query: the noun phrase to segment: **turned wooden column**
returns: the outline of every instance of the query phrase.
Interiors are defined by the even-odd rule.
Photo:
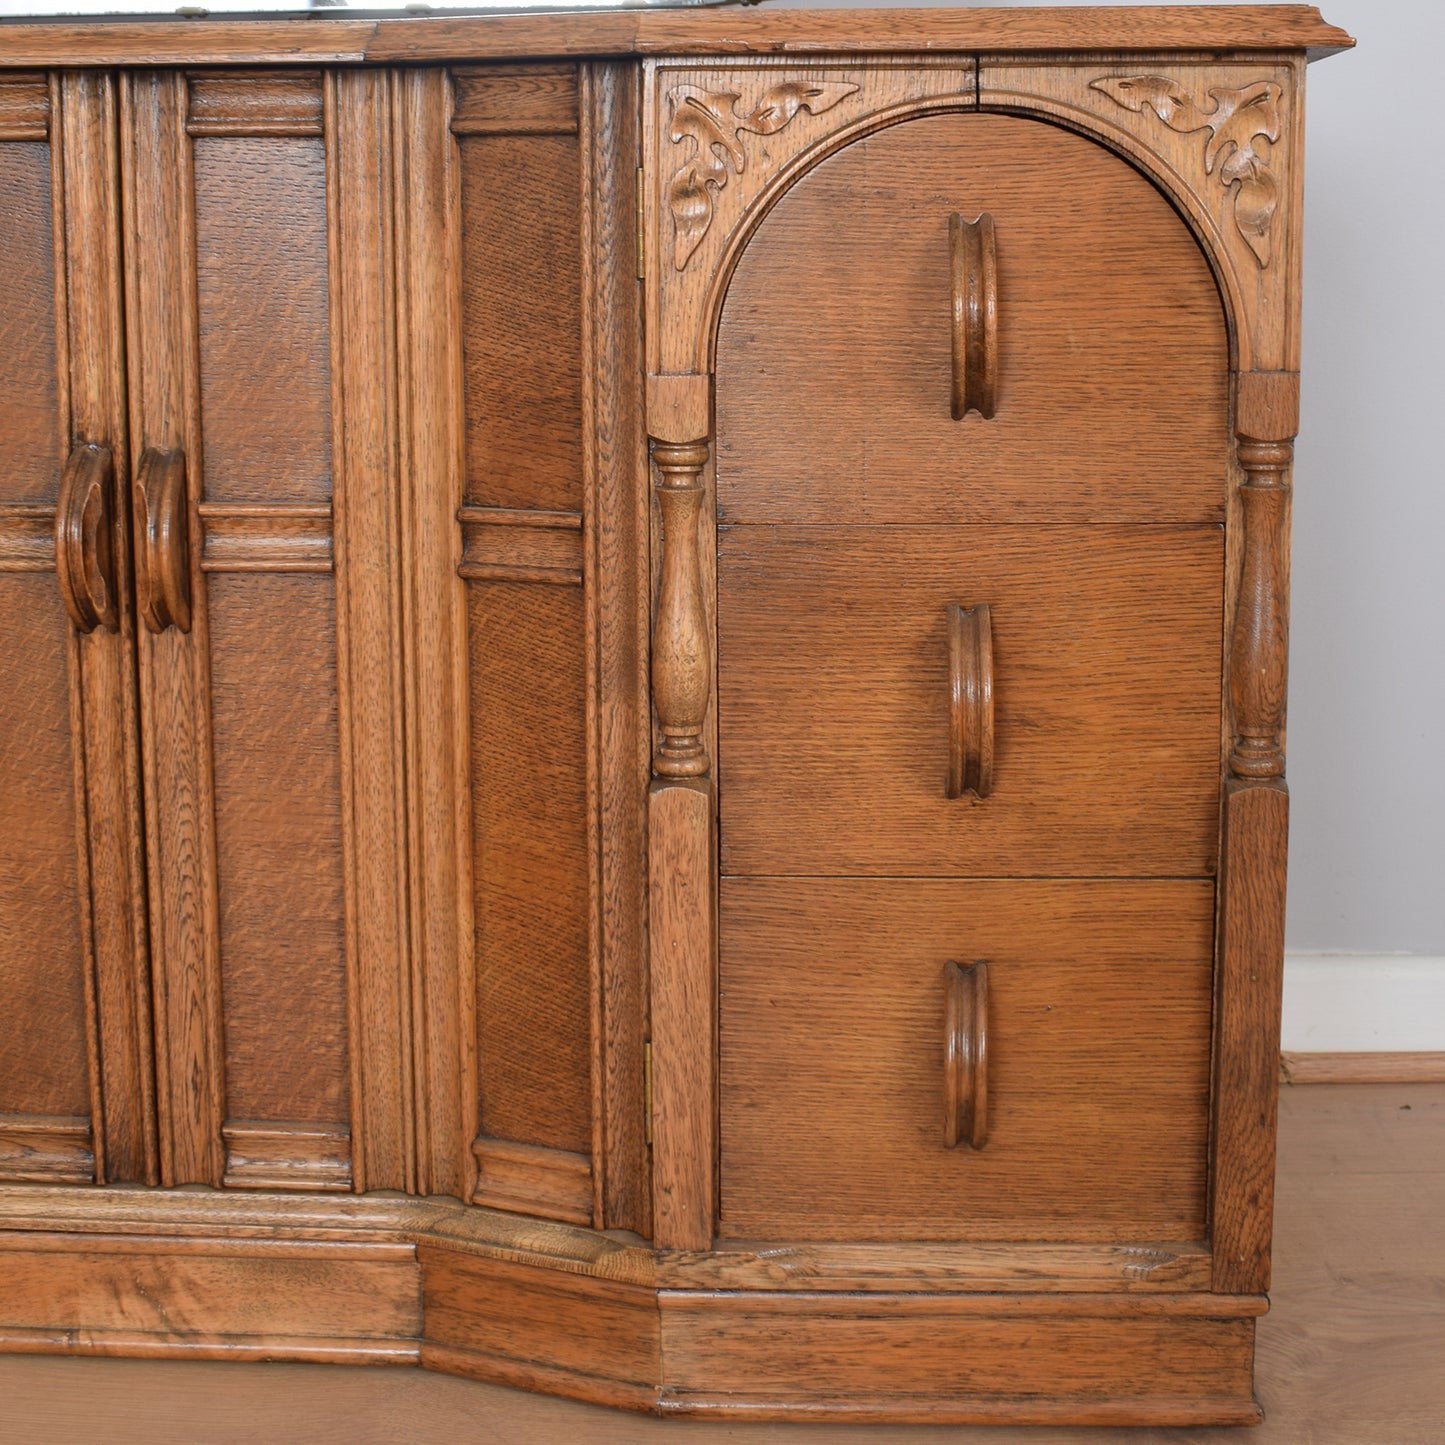
[[[706,438],[680,444],[657,441],[651,453],[658,477],[656,488],[662,523],[662,565],[652,647],[652,688],[660,738],[654,753],[653,770],[659,778],[696,778],[708,775],[710,764],[703,735],[709,699],[711,663],[698,534],[705,493],[703,473],[710,455]]]
[[[1288,567],[1287,547],[1290,492],[1288,477],[1293,455],[1293,440],[1263,440],[1241,435],[1237,453],[1246,478],[1240,490],[1245,545],[1230,661],[1231,697],[1234,721],[1229,766],[1233,776],[1249,779],[1281,778],[1285,770],[1283,739],[1286,703],[1288,629],[1286,598]]]

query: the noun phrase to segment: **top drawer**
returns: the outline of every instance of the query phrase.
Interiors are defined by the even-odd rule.
[[[915,119],[856,142],[827,160],[782,198],[742,257],[730,288],[717,343],[717,496],[723,522],[828,522],[1221,521],[1225,502],[1228,354],[1221,302],[1208,266],[1184,223],[1149,181],[1118,157],[1078,135],[1037,121],[976,113]],[[988,213],[996,228],[999,363],[996,416],[952,420],[950,215]]]

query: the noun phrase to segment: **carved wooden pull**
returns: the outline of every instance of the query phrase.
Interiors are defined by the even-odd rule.
[[[171,625],[187,633],[191,624],[191,601],[188,538],[188,505],[185,458],[182,451],[147,448],[141,457],[134,494],[134,516],[137,554],[136,583],[138,609],[149,630],[159,633]]]
[[[994,221],[986,212],[971,223],[955,212],[950,219],[950,248],[952,283],[952,417],[960,421],[972,409],[988,420],[995,416],[998,365],[996,258]]]
[[[706,440],[683,444],[654,442],[652,455],[661,479],[656,489],[662,515],[663,555],[652,654],[652,685],[661,741],[654,757],[654,769],[659,777],[699,777],[707,775],[710,765],[703,737],[711,683],[707,617],[704,607],[697,535],[704,501],[703,471],[710,453]]]
[[[983,1148],[988,1138],[987,1050],[988,964],[980,960],[966,966],[950,961],[946,967],[945,1112],[944,1141],[949,1148],[964,1143],[975,1149]]]
[[[991,615],[988,603],[966,610],[956,603],[948,606],[950,677],[950,759],[947,796],[955,799],[970,791],[982,800],[991,794],[993,779],[994,733]]]
[[[112,632],[118,629],[118,616],[113,535],[112,454],[108,447],[83,443],[72,450],[62,474],[56,518],[56,567],[61,594],[68,613],[77,630],[88,633],[100,625]]]

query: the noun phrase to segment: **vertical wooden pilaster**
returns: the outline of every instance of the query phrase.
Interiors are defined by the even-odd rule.
[[[458,156],[449,128],[452,106],[449,77],[440,67],[396,72],[392,80],[396,146],[398,413],[402,477],[401,532],[407,567],[405,582],[406,763],[417,1135],[417,1190],[471,1199],[476,1184],[471,1142],[477,1136],[473,956],[474,934],[467,720],[469,707],[465,584],[456,573],[461,549],[456,519],[463,488],[462,326]]]
[[[1224,787],[1218,903],[1213,1130],[1211,1165],[1213,1284],[1217,1291],[1256,1293],[1268,1288],[1270,1275],[1288,818],[1284,739],[1287,663],[1289,471],[1297,422],[1297,377],[1292,373],[1243,373],[1236,378],[1235,424],[1238,460],[1244,475],[1237,516],[1244,535],[1229,662],[1232,742]]]
[[[589,725],[590,743],[589,813],[593,835],[591,950],[593,966],[593,1176],[597,1224],[647,1234],[651,1228],[643,1097],[643,1032],[646,1016],[646,794],[652,739],[647,668],[650,591],[649,523],[650,506],[638,379],[641,336],[637,275],[636,174],[638,143],[634,69],[629,63],[601,62],[580,67],[582,186],[584,524],[588,551],[585,571],[590,647]]]
[[[410,938],[408,934],[403,692],[400,478],[396,389],[391,80],[390,72],[366,69],[331,73],[325,92],[333,382],[334,511],[346,891],[353,1188],[414,1190],[417,1178]]]

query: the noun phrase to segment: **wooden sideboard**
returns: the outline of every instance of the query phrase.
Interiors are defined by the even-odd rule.
[[[0,1346],[8,1350],[414,1364],[639,1409],[746,1417],[1163,1424],[1253,1421],[1253,1331],[1268,1290],[1287,806],[1283,748],[1291,443],[1297,427],[1304,63],[1351,43],[1307,6],[1260,8],[648,13],[446,20],[40,24],[0,26],[0,745]]]

